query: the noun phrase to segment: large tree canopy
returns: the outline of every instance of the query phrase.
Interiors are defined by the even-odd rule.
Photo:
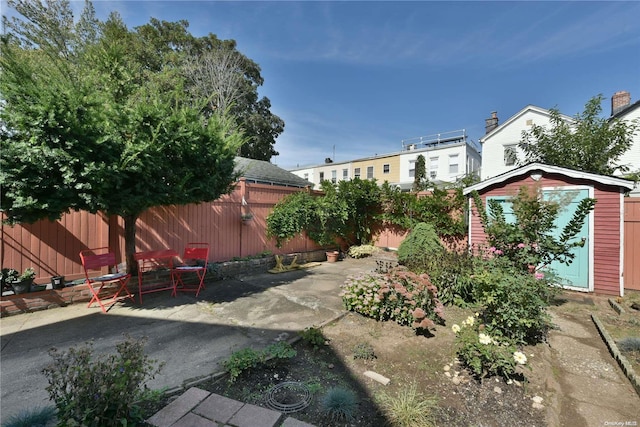
[[[550,109],[550,128],[534,124],[530,131],[523,132],[523,138],[519,146],[524,151],[526,158],[524,163],[537,162],[588,172],[605,175],[612,175],[615,171],[626,172],[628,168],[624,165],[617,164],[620,158],[631,147],[633,135],[637,128],[637,124],[616,120],[610,121],[605,118],[600,117],[603,95],[598,95],[587,102],[584,112],[577,114],[574,119],[573,123],[567,123],[557,109]]]
[[[245,139],[225,115],[202,115],[208,100],[198,100],[186,94],[184,78],[176,64],[180,53],[174,46],[163,43],[151,47],[143,31],[129,31],[115,13],[103,24],[95,19],[89,2],[80,20],[75,24],[68,1],[44,3],[18,0],[9,2],[23,17],[4,22],[7,33],[0,42],[0,91],[3,105],[0,114],[0,206],[10,222],[32,222],[44,218],[55,219],[71,209],[120,215],[125,219],[125,237],[130,269],[135,245],[135,221],[139,214],[152,206],[194,203],[213,200],[230,190],[237,177],[234,173],[234,157]]]

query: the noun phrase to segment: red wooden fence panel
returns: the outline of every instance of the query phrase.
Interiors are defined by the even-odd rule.
[[[625,289],[640,290],[640,198],[635,197],[633,198],[628,197],[624,199],[624,247],[624,283]]]
[[[64,215],[59,221],[54,222],[45,220],[30,224],[10,226],[3,223],[1,227],[0,256],[0,265],[4,268],[13,268],[22,272],[26,267],[33,267],[36,271],[38,284],[48,282],[50,277],[56,275],[64,275],[70,279],[80,278],[84,276],[78,253],[82,250],[94,247],[103,247],[109,245],[109,220],[103,214],[91,214],[87,212],[72,212]]]
[[[211,246],[210,262],[227,261],[235,257],[245,257],[267,251],[278,254],[313,251],[322,248],[304,236],[299,236],[286,243],[282,248],[276,248],[275,241],[266,237],[266,218],[275,204],[288,194],[302,190],[298,188],[247,183],[242,179],[232,193],[212,202],[179,206],[166,206],[149,209],[140,216],[137,223],[136,244],[137,251],[171,248],[181,253],[188,242],[208,242]],[[32,266],[37,272],[36,283],[48,283],[52,275],[64,275],[67,280],[79,279],[84,276],[78,253],[85,249],[109,246],[120,262],[124,262],[124,226],[122,218],[84,212],[71,212],[58,221],[40,221],[33,224],[1,225],[0,258],[0,267],[21,270]],[[251,221],[242,221],[242,213],[253,213]]]

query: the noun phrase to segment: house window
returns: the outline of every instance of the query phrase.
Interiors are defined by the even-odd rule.
[[[432,157],[431,156],[429,165],[430,177],[431,179],[435,179],[437,176],[438,167],[438,163],[439,157]]]
[[[354,177],[356,178],[360,178],[361,173],[361,169],[359,168],[355,168],[354,171]]]
[[[374,175],[374,168],[373,166],[369,166],[368,168],[367,166],[367,179],[373,179]]]
[[[504,148],[504,165],[507,166],[514,166],[516,162],[517,158],[516,152],[517,146],[517,144],[512,144],[510,145],[505,145]]]
[[[383,173],[385,174],[389,174],[390,172],[390,165],[388,164],[384,164],[383,167]]]
[[[459,170],[458,163],[458,154],[454,154],[456,155],[450,155],[449,158],[449,174],[452,175],[457,175]]]
[[[415,168],[416,160],[409,160],[409,176],[410,178],[414,178],[415,176]]]
[[[343,180],[347,180],[348,178],[348,169],[343,169],[342,172],[342,178]]]
[[[319,176],[320,182],[324,181],[324,172],[319,172]]]
[[[304,179],[308,181],[309,180],[308,177],[309,179],[309,174],[307,173],[304,174]]]
[[[336,170],[332,170],[331,173],[331,179],[332,183],[336,183],[337,181],[337,172]]]

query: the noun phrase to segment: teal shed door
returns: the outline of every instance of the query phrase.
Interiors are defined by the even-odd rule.
[[[589,262],[590,258],[589,249],[589,227],[590,215],[588,215],[579,233],[574,239],[584,239],[585,243],[582,247],[576,247],[571,250],[575,256],[572,263],[569,265],[556,261],[551,263],[549,266],[557,275],[560,280],[560,285],[589,290]],[[559,237],[563,229],[571,219],[578,206],[579,202],[583,199],[589,197],[589,189],[555,189],[553,190],[543,190],[543,199],[555,201],[560,203],[562,207],[559,215],[555,222],[556,228],[554,232],[555,237]]]

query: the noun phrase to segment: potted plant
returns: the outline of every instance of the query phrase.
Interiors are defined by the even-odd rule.
[[[253,213],[246,213],[241,215],[241,219],[244,223],[245,222],[252,220],[254,216]]]
[[[27,267],[21,275],[17,276],[10,284],[13,289],[15,294],[27,293],[31,291],[31,288],[36,275],[35,270],[31,267]]]
[[[54,289],[64,289],[65,287],[65,277],[63,276],[56,275],[51,277],[51,282],[53,290]]]
[[[13,291],[11,284],[17,280],[19,276],[19,272],[17,270],[8,268],[2,268],[0,274],[0,283],[2,292],[7,291]]]
[[[328,263],[329,262],[334,262],[338,261],[340,252],[335,250],[333,251],[327,251],[326,254]]]

